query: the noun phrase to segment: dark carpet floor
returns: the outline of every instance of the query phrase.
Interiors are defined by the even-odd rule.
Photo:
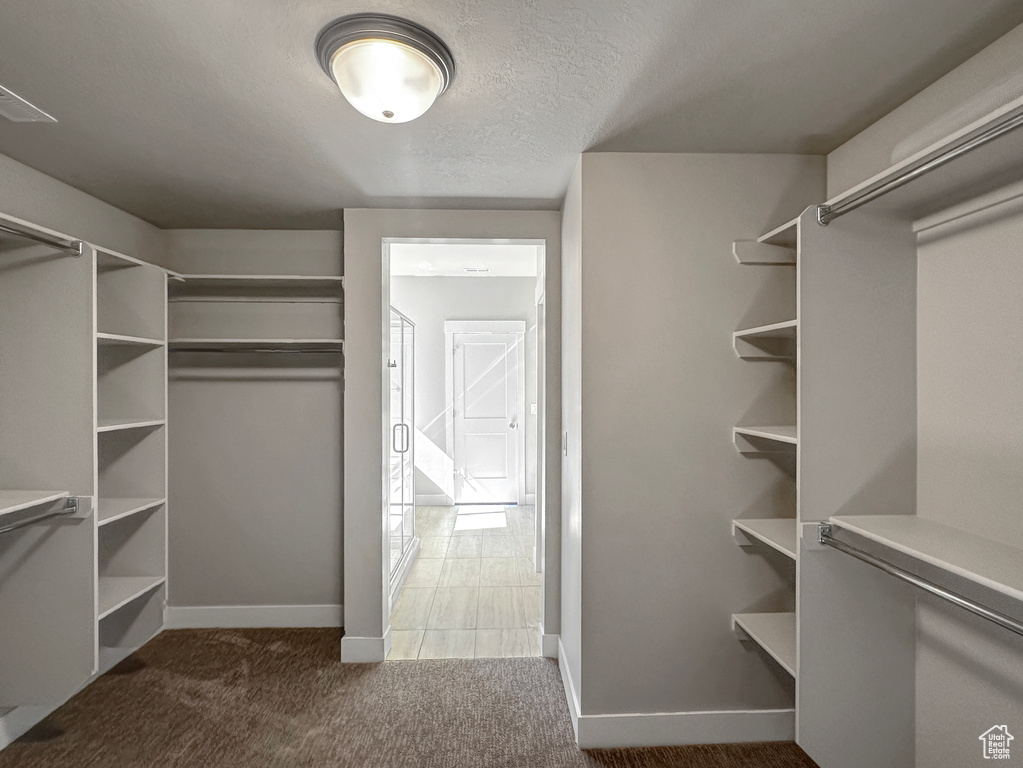
[[[775,768],[815,765],[794,743],[780,743],[586,751],[577,750],[556,662],[542,658],[391,662],[375,665],[347,665],[339,663],[339,630],[296,630],[182,630],[163,633],[128,660],[86,688],[44,722],[0,753],[0,768],[175,767],[244,768],[407,766],[418,768],[504,767],[511,768],[668,768]]]

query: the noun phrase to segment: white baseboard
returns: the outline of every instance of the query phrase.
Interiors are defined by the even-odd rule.
[[[571,676],[563,645],[558,641],[559,665],[578,747],[584,749],[627,747],[645,747],[769,741],[790,741],[795,739],[795,713],[793,709],[604,714],[581,714],[578,690]]]
[[[706,711],[657,713],[635,713],[579,716],[577,742],[580,749],[590,749],[620,747],[644,747],[770,741],[792,741],[795,736],[795,714],[793,709],[779,710]]]
[[[558,663],[562,678],[576,742],[579,743],[579,716],[580,702],[576,687],[572,679],[568,660],[559,636],[558,643]]]
[[[16,707],[0,717],[0,750],[5,748],[47,717],[62,705],[43,705],[39,706],[24,706]]]
[[[539,626],[540,638],[541,642],[540,647],[541,656],[548,658],[559,658],[559,648],[560,636],[556,634],[547,634],[542,623]]]
[[[454,506],[453,498],[444,494],[417,494],[415,497],[415,502],[417,506]]]
[[[541,634],[541,655],[547,658],[559,658],[560,635]]]
[[[343,636],[341,646],[341,662],[346,663],[379,663],[385,661],[391,649],[392,641],[391,628],[389,624],[383,637],[357,637]]]
[[[201,628],[287,628],[310,627],[343,627],[343,607],[339,605],[292,605],[270,606],[167,606],[165,616],[165,629]]]

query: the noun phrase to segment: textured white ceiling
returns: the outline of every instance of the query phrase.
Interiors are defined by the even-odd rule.
[[[0,120],[0,151],[159,225],[169,227],[330,227],[343,207],[451,207],[558,208],[579,151],[822,152],[830,150],[1023,20],[1023,2],[1011,0],[533,0],[386,0],[363,6],[344,0],[3,0],[0,4],[0,82],[60,119],[57,125],[19,125]],[[446,39],[459,67],[453,86],[422,119],[403,125],[382,125],[350,108],[315,62],[313,44],[317,31],[339,15],[366,10],[395,13],[422,23]]]

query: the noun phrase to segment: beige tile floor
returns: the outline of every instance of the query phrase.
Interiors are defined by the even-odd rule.
[[[535,513],[532,507],[501,508],[471,506],[463,507],[418,507],[416,514],[417,533],[421,543],[420,553],[391,616],[392,640],[391,660],[490,657],[523,657],[540,655],[541,577],[533,568],[534,528]]]

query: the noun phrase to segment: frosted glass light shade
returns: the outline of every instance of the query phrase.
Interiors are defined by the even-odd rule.
[[[426,55],[417,49],[398,41],[383,39],[364,39],[348,43],[339,48],[331,60],[331,70],[334,78],[344,96],[361,113],[375,120],[391,123],[400,123],[414,120],[428,110],[444,87],[445,79],[439,67]]]

